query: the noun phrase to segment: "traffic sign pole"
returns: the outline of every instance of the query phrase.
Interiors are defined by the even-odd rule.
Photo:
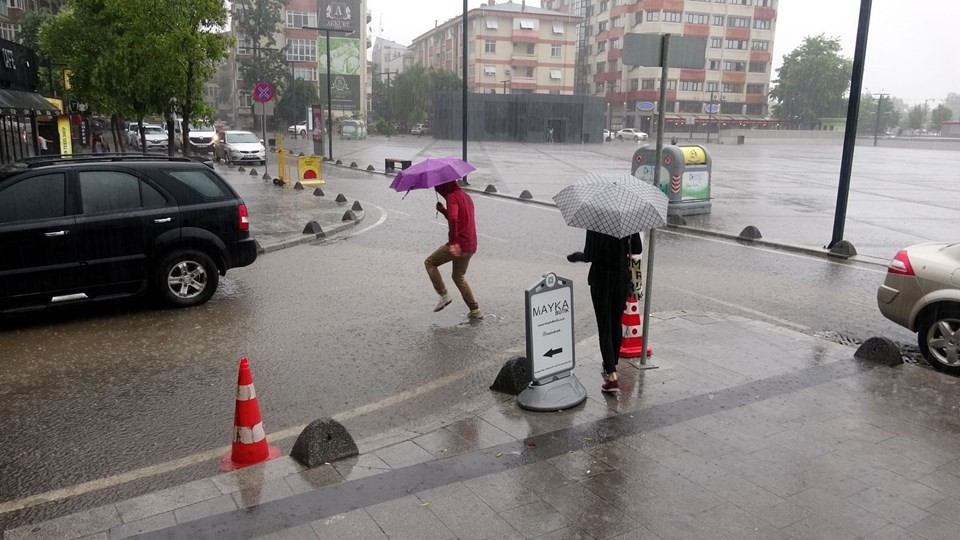
[[[269,174],[267,172],[266,140],[265,119],[265,113],[266,103],[272,100],[274,96],[274,90],[270,84],[261,82],[256,85],[254,89],[254,99],[261,104],[261,119],[262,139],[265,150],[264,161],[264,179],[269,178]]]

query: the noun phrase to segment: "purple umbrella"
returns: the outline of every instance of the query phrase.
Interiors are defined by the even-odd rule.
[[[455,181],[476,170],[472,165],[458,158],[448,157],[436,159],[428,159],[398,173],[389,187],[399,192],[408,191],[416,189],[428,189],[446,183]]]

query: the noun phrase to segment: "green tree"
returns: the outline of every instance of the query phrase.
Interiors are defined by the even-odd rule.
[[[250,48],[251,54],[239,60],[239,73],[245,89],[251,92],[257,83],[266,82],[279,89],[289,78],[288,72],[285,66],[286,60],[284,49],[277,47],[276,35],[283,33],[285,25],[285,3],[280,0],[236,0],[234,13],[237,27],[241,35],[241,42]]]
[[[906,122],[906,128],[916,131],[922,128],[923,126],[926,115],[926,109],[924,105],[916,105],[908,110]]]
[[[849,89],[852,70],[852,60],[842,56],[839,39],[822,36],[806,37],[803,44],[784,57],[782,66],[778,70],[778,79],[774,81],[775,86],[769,95],[776,103],[770,108],[773,115],[790,127],[809,128],[816,126],[821,118],[839,117],[843,115],[846,102],[845,95]]]
[[[953,112],[950,108],[943,104],[941,104],[931,112],[931,127],[934,132],[941,132],[944,122],[950,121],[953,116]]]
[[[460,78],[454,72],[447,70],[427,69],[419,64],[397,76],[391,89],[390,96],[390,101],[395,122],[399,123],[406,132],[412,124],[425,123],[431,115],[433,107],[433,98],[436,91],[449,91],[461,88]]]
[[[899,122],[900,115],[893,100],[888,96],[883,96],[883,100],[880,106],[880,121],[878,125],[877,120],[877,111],[879,99],[875,99],[870,93],[864,93],[861,97],[858,127],[858,133],[863,134],[873,135],[876,129],[881,135],[896,126]]]
[[[297,78],[292,83],[287,85],[276,106],[275,115],[289,124],[294,124],[306,120],[306,108],[314,104],[318,103],[319,99],[316,86],[310,81]]]
[[[957,112],[960,112],[960,93],[950,92],[944,100],[944,105],[948,107],[955,115],[949,120],[953,120]]]

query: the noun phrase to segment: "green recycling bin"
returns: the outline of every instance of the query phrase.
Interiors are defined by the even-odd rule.
[[[711,212],[712,159],[708,151],[701,145],[665,145],[663,149],[661,167],[660,187],[669,198],[668,215],[684,216],[706,214]],[[652,183],[654,179],[656,156],[656,145],[648,144],[637,149],[632,157],[631,174],[639,179]]]

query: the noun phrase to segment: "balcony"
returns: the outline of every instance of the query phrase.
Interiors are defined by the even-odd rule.
[[[540,37],[537,31],[533,30],[513,30],[512,37],[512,41],[520,43],[537,43],[541,41]]]

